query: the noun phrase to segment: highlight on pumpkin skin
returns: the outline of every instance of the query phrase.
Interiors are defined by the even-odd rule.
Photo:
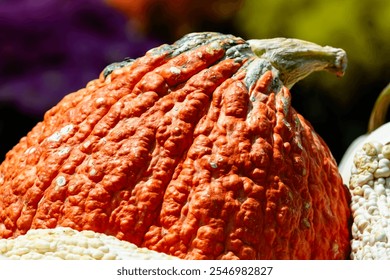
[[[255,54],[260,57],[270,61],[275,68],[279,70],[279,77],[283,83],[287,88],[291,88],[296,83],[316,71],[323,71],[323,70],[334,73],[338,76],[343,76],[347,66],[347,56],[345,51],[339,48],[335,48],[327,46],[324,47],[313,43],[298,39],[284,38],[273,38],[275,39],[247,40]]]

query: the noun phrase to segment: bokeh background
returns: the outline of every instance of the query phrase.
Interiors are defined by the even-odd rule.
[[[164,43],[171,43],[187,33],[197,31],[216,31],[233,34],[248,39],[256,38],[293,37],[310,41],[320,44],[343,48],[348,54],[349,62],[346,74],[342,79],[326,73],[316,73],[293,86],[293,106],[312,123],[315,129],[327,142],[338,162],[349,145],[357,136],[366,133],[369,116],[373,105],[380,92],[390,81],[390,0],[226,0],[126,0],[0,0],[0,163],[6,154],[38,121],[42,120],[44,113],[67,94],[85,86],[89,80],[97,78],[102,69],[109,64],[127,57],[135,58],[141,56],[149,49]]]

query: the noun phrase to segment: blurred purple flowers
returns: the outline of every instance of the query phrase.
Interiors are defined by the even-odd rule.
[[[76,1],[66,0],[0,0],[0,103],[12,104],[25,113],[38,116],[42,116],[44,112],[54,105],[65,95],[85,86],[88,81],[97,78],[105,66],[113,62],[129,57],[135,58],[141,56],[149,49],[159,44],[156,39],[146,38],[132,29],[126,17],[110,7],[104,4],[103,0],[80,0]]]

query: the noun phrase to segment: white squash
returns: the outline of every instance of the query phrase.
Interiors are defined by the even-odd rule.
[[[144,248],[140,248],[133,244],[107,235],[87,230],[79,231],[70,228],[60,227],[52,229],[31,229],[26,234],[13,239],[0,239],[0,259],[46,259],[69,260],[142,260],[152,259],[157,260],[178,259],[175,257],[171,256]]]
[[[351,169],[353,165],[353,158],[357,151],[361,149],[365,143],[375,141],[380,143],[385,144],[390,141],[390,123],[384,123],[386,116],[388,107],[390,103],[390,82],[386,88],[382,91],[377,100],[372,111],[369,122],[368,126],[368,130],[367,134],[362,135],[353,141],[344,154],[339,164],[339,170],[345,184],[348,185],[350,176]]]
[[[382,145],[390,141],[390,122],[385,124],[384,124],[374,131],[368,134],[363,135],[354,140],[345,153],[342,158],[339,165],[339,170],[341,175],[343,179],[344,184],[348,185],[350,180],[351,171],[353,166],[353,158],[358,151],[362,149],[365,143],[376,142],[382,143]]]
[[[339,165],[339,170],[343,178],[344,183],[348,186],[351,194],[351,207],[353,218],[351,248],[351,258],[356,260],[369,259],[377,260],[382,259],[390,260],[390,123],[382,124],[386,118],[387,108],[390,103],[390,83],[381,93],[374,107],[370,118],[369,127],[369,132],[365,135],[358,137],[349,147],[343,157]]]

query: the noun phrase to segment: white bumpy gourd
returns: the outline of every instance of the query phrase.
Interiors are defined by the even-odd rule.
[[[371,114],[368,129],[368,133],[359,137],[350,145],[339,164],[339,170],[342,176],[344,184],[348,186],[351,194],[351,208],[353,217],[351,249],[351,258],[357,260],[371,259],[374,260],[390,260],[390,136],[390,122],[385,123],[388,107],[390,104],[390,83],[380,94],[375,104]]]
[[[0,259],[46,259],[69,260],[142,260],[154,259],[156,260],[171,259],[176,259],[178,258],[144,248],[140,248],[133,244],[107,235],[87,230],[79,231],[70,228],[60,227],[52,229],[35,229],[29,230],[26,234],[13,239],[0,239]]]
[[[366,142],[361,149],[357,151],[354,157],[349,186],[352,196],[352,200],[351,207],[353,215],[352,235],[353,237],[351,245],[352,249],[351,258],[360,260],[365,259],[371,259],[375,260],[386,259],[390,259],[390,144],[383,145],[379,142]]]

